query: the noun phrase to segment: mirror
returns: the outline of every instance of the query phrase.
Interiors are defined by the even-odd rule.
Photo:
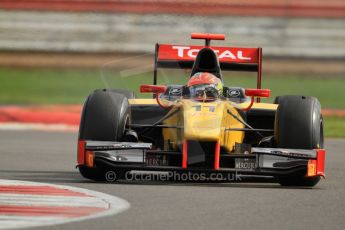
[[[262,97],[266,98],[270,97],[270,89],[245,89],[245,94],[246,96],[255,97]]]

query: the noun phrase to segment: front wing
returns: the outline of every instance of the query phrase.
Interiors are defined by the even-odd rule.
[[[296,149],[264,148],[252,147],[250,153],[242,154],[220,154],[218,159],[219,163],[219,167],[215,168],[213,166],[214,159],[218,155],[206,156],[204,164],[187,164],[187,167],[183,166],[183,153],[179,152],[158,150],[153,150],[151,143],[112,142],[88,141],[80,140],[78,144],[78,166],[84,165],[88,167],[99,168],[103,170],[117,170],[154,171],[198,172],[209,173],[234,173],[242,175],[265,176],[286,176],[303,175],[307,177],[324,176],[325,162],[325,149],[319,149],[310,150]]]

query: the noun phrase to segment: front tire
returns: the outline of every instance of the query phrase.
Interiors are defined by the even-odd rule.
[[[275,100],[279,105],[276,113],[275,122],[275,132],[274,137],[277,148],[304,149],[319,149],[324,147],[323,124],[323,119],[321,113],[321,106],[318,100],[314,97],[296,96],[281,96]],[[304,186],[311,187],[316,185],[320,180],[320,176],[310,177],[306,177],[303,175],[294,175],[296,176],[282,177],[278,178],[279,183],[284,186]]]
[[[130,120],[130,115],[128,99],[132,94],[129,92],[125,92],[122,90],[111,90],[104,89],[100,90],[97,90],[90,94],[85,103],[83,108],[79,130],[79,139],[83,140],[104,141],[121,141],[124,135],[126,125]],[[97,181],[103,181],[107,180],[106,175],[107,169],[96,168],[90,168],[83,165],[79,167],[79,171],[83,177]],[[121,176],[122,172],[115,172]]]

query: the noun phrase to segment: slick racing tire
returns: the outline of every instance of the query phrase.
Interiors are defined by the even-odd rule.
[[[130,118],[129,109],[128,97],[133,98],[133,94],[128,91],[122,90],[111,90],[103,89],[101,90],[97,90],[90,94],[85,103],[83,108],[79,130],[79,139],[83,140],[104,141],[121,141],[124,135],[126,123],[129,123]],[[82,176],[89,179],[99,181],[103,181],[107,180],[106,175],[108,171],[107,169],[94,168],[90,168],[85,166],[79,166],[79,170]],[[117,175],[123,175],[123,172],[116,172]]]
[[[275,100],[279,105],[276,113],[275,122],[274,138],[277,148],[304,149],[319,149],[324,147],[323,122],[323,118],[321,114],[321,106],[319,101],[315,97],[295,96],[280,96]],[[312,177],[306,177],[303,175],[294,175],[296,176],[284,177],[279,177],[278,180],[281,185],[286,186],[306,186],[311,187],[317,184],[320,180],[320,176]]]

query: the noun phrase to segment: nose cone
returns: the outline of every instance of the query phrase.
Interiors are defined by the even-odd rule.
[[[184,135],[185,139],[189,140],[206,141],[219,141],[221,134],[221,129],[223,114],[224,107],[223,103],[217,101],[211,102],[199,102],[187,100],[183,101],[184,117]]]

